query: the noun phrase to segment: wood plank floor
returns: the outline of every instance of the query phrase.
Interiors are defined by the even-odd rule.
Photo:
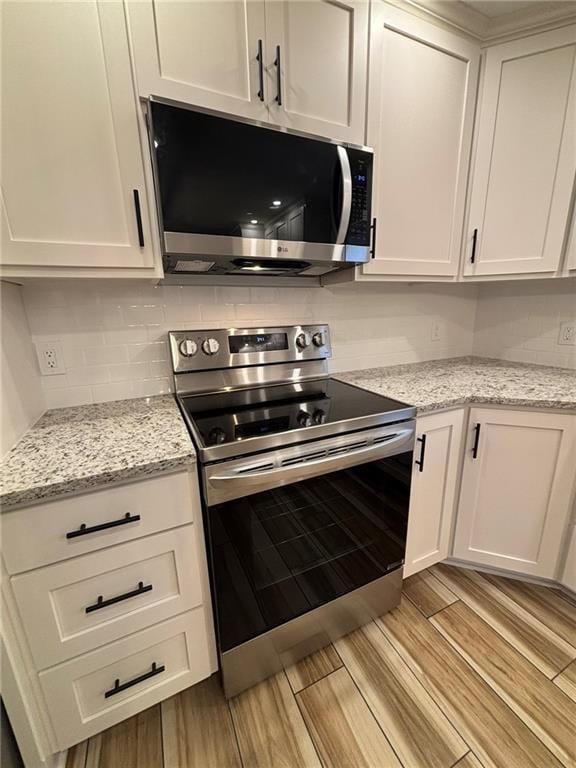
[[[576,768],[576,604],[558,590],[442,565],[406,579],[400,607],[226,703],[217,675],[69,750],[66,768],[377,768]]]

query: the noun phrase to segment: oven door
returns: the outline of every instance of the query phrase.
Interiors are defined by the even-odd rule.
[[[386,575],[401,567],[404,559],[415,422],[409,421],[260,455],[204,467],[204,486],[214,605],[221,654]]]

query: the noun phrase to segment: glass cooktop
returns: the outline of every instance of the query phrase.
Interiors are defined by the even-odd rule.
[[[330,378],[304,382],[270,386],[253,389],[204,395],[182,396],[180,402],[189,420],[193,425],[196,438],[202,441],[200,448],[234,443],[239,444],[247,440],[325,426],[341,422],[403,411],[399,418],[411,418],[415,412],[405,412],[412,407],[393,399],[367,391]],[[327,430],[317,430],[323,433]]]

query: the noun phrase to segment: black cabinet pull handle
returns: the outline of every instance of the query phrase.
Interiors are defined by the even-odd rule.
[[[477,240],[478,230],[476,227],[473,231],[472,240],[472,250],[471,254],[470,261],[473,265],[475,262],[476,254]]]
[[[124,517],[117,520],[112,521],[89,527],[84,523],[80,525],[79,529],[72,531],[66,533],[66,538],[71,539],[126,524],[136,522],[140,520],[140,515],[131,515],[129,512]]]
[[[420,456],[419,460],[415,460],[415,464],[419,466],[419,472],[423,472],[424,468],[425,453],[426,445],[426,434],[421,435],[423,436],[417,438],[417,441],[421,443],[421,449]]]
[[[86,607],[85,611],[87,614],[114,604],[140,595],[152,591],[153,587],[152,584],[144,586],[144,582],[140,581],[136,589],[126,593],[104,600],[103,596],[98,596],[96,603]]]
[[[479,441],[481,425],[480,423],[477,423],[474,428],[475,433],[473,446],[472,451],[472,459],[476,459],[478,455]]]
[[[138,190],[134,188],[133,192],[135,211],[137,227],[138,235],[138,241],[141,248],[145,245],[140,203]]]
[[[280,107],[282,104],[281,79],[281,58],[280,47],[278,44],[276,47],[276,57],[274,63],[276,67],[277,85],[277,94],[275,100]]]
[[[145,673],[130,681],[121,684],[119,679],[115,680],[114,687],[104,693],[104,697],[108,698],[144,681],[148,679],[164,672],[166,667],[163,665],[158,666],[156,662],[154,662],[150,671]]]
[[[258,48],[258,52],[256,58],[258,62],[259,84],[259,89],[257,95],[260,101],[264,102],[264,86],[263,63],[263,52],[262,41],[263,40],[259,39],[257,44]]]
[[[370,228],[372,232],[372,241],[370,250],[370,254],[371,258],[375,258],[376,242],[376,234],[377,220],[375,216],[372,221],[372,224]]]

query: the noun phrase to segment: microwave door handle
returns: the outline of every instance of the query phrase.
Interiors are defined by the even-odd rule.
[[[344,244],[350,220],[352,200],[352,180],[350,164],[348,154],[345,148],[341,146],[337,146],[337,152],[340,164],[342,176],[342,205],[340,221],[336,239],[336,244]]]

